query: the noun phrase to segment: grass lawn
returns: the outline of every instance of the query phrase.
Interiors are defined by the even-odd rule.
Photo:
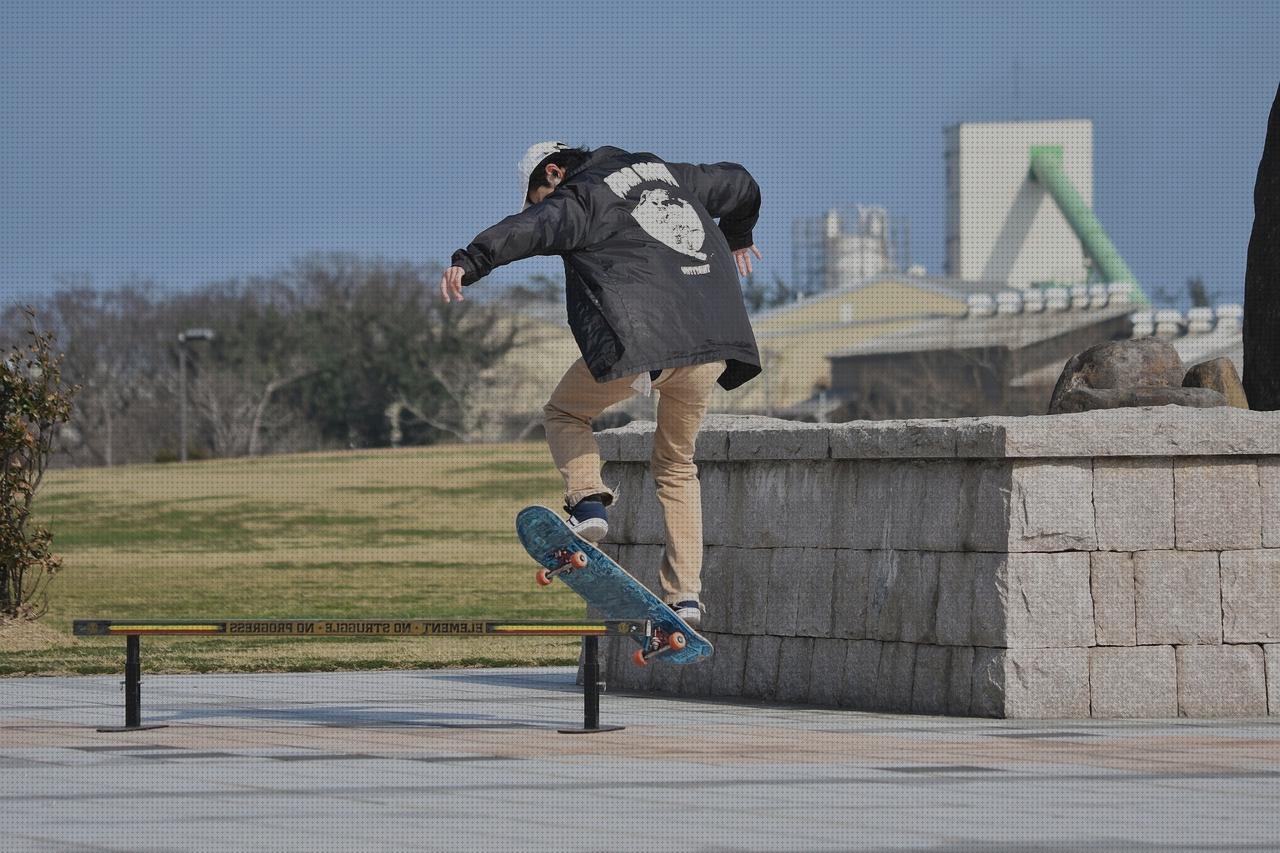
[[[52,532],[65,566],[50,586],[50,610],[34,631],[0,631],[0,674],[119,673],[123,658],[122,638],[73,638],[70,633],[72,619],[329,618],[367,617],[412,618],[578,619],[585,613],[581,600],[560,583],[544,589],[533,583],[535,566],[514,537],[514,514],[530,502],[559,507],[562,484],[544,444],[529,443],[307,454],[249,459],[50,472],[37,496],[36,513]],[[207,639],[154,637],[143,639],[144,669],[154,672],[321,670],[491,665],[560,664],[576,662],[577,638],[461,638]]]

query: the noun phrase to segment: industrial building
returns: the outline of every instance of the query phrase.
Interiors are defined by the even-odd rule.
[[[1074,284],[1088,281],[1093,270],[1089,253],[1065,213],[1035,169],[1037,158],[1056,161],[1058,171],[1085,210],[1093,209],[1093,166],[1092,123],[1087,120],[1002,123],[961,123],[946,129],[946,275],[964,281],[995,282],[1016,290],[1056,283]]]
[[[1087,119],[1055,121],[957,124],[945,132],[947,229],[945,275],[932,277],[910,262],[909,228],[881,208],[860,208],[856,218],[834,212],[798,223],[792,271],[805,282],[806,297],[752,319],[767,366],[762,379],[719,401],[726,410],[763,412],[814,420],[1044,413],[1056,377],[1069,357],[1093,344],[1133,335],[1160,334],[1170,339],[1188,364],[1219,355],[1233,356],[1240,367],[1239,306],[1197,310],[1184,318],[1176,312],[1151,312],[1148,298],[1093,211],[1093,127]]]
[[[945,130],[947,232],[944,275],[931,275],[912,262],[909,224],[883,207],[867,205],[832,209],[793,222],[792,273],[801,298],[751,318],[766,370],[758,379],[730,393],[713,392],[712,410],[819,420],[1044,413],[1055,381],[1068,358],[1091,345],[1113,339],[1156,334],[1169,338],[1187,365],[1225,354],[1242,367],[1239,307],[1201,308],[1187,314],[1152,310],[1148,298],[1093,211],[1093,127],[1089,120],[959,124]],[[539,343],[547,357],[512,354],[520,369],[542,371],[551,382],[572,356],[572,342],[566,333],[540,324]],[[638,398],[622,407],[633,417],[652,417],[653,399]],[[521,385],[540,406],[549,384],[533,381]]]

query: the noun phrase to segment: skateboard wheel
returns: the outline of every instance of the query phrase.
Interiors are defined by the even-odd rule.
[[[646,666],[648,662],[642,649],[636,649],[632,656],[632,661],[638,666]]]
[[[572,554],[570,558],[570,564],[576,569],[581,569],[587,567],[589,560],[588,555],[582,551],[577,551]]]
[[[671,634],[668,639],[668,644],[671,649],[678,651],[684,649],[687,645],[687,640],[684,634],[678,631]]]
[[[548,576],[548,570],[545,568],[539,568],[536,573],[535,578],[537,584],[541,586],[545,586],[549,585],[553,582],[552,578]]]

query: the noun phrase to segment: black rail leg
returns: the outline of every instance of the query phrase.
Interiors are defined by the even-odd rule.
[[[584,647],[583,695],[584,699],[584,726],[580,729],[559,729],[559,733],[593,733],[622,730],[623,726],[599,726],[599,716],[600,694],[604,686],[601,680],[598,653],[598,637],[593,635],[583,637]]]
[[[125,723],[126,727],[135,728],[141,725],[141,673],[140,636],[130,634],[127,638],[127,646],[125,676]]]
[[[141,725],[141,670],[140,637],[134,633],[126,636],[125,692],[125,725],[121,727],[108,727],[98,728],[100,732],[135,731],[167,727],[163,724]]]

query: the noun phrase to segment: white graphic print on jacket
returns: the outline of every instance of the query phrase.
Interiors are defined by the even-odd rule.
[[[701,251],[705,242],[705,231],[696,210],[684,199],[673,197],[665,189],[656,188],[643,191],[631,214],[644,231],[670,248],[701,262],[709,257]],[[643,182],[659,181],[674,186],[679,186],[664,163],[638,163],[622,168],[605,178],[605,183],[621,198],[626,198],[628,192]],[[681,271],[687,275],[708,274],[711,268],[709,264],[682,267]]]

